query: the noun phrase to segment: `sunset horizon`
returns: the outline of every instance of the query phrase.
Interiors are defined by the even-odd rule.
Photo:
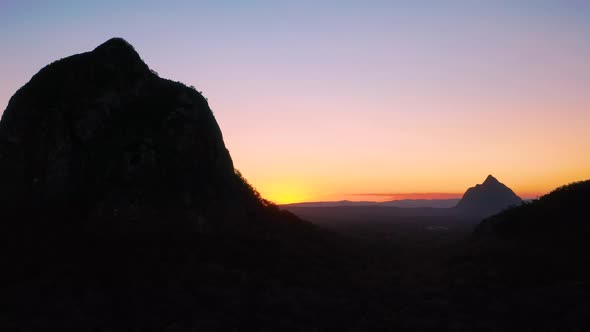
[[[261,191],[262,196],[277,204],[309,203],[310,202],[335,202],[340,201],[363,202],[383,202],[399,200],[432,200],[459,199],[463,196],[465,191],[470,187],[483,182],[484,177],[479,181],[465,187],[463,191],[453,192],[380,192],[354,193],[321,194],[316,196],[311,195],[305,196],[304,191],[294,192],[289,190],[286,195],[276,194],[275,196],[271,193],[266,195]],[[525,200],[536,199],[560,187],[561,185],[555,187],[542,192],[520,192],[515,190],[516,194]],[[566,184],[585,180],[581,179],[564,183]],[[296,196],[298,192],[302,196]],[[271,197],[275,197],[273,200]]]
[[[529,6],[459,2],[453,5],[434,4],[428,7],[377,2],[360,7],[351,2],[338,7],[304,2],[297,5],[261,4],[230,9],[220,5],[204,4],[121,6],[114,17],[132,14],[134,21],[119,20],[105,27],[102,23],[110,13],[102,6],[54,4],[50,6],[9,1],[0,5],[3,28],[0,41],[9,48],[2,54],[0,86],[0,111],[6,109],[10,96],[46,64],[75,53],[87,52],[112,37],[125,37],[160,76],[176,80],[202,91],[215,115],[236,168],[266,198],[279,204],[323,200],[386,200],[404,198],[435,197],[438,192],[457,197],[491,173],[525,199],[535,198],[565,184],[590,178],[590,141],[586,135],[590,119],[590,99],[585,89],[590,83],[590,47],[583,37],[588,24],[581,12],[587,6],[581,3]],[[169,17],[187,18],[190,12],[202,19],[169,21]],[[181,31],[191,35],[197,43],[186,43]],[[154,31],[148,35],[136,26],[146,25]],[[25,30],[22,25],[24,17],[34,20]],[[218,29],[206,29],[221,22]]]

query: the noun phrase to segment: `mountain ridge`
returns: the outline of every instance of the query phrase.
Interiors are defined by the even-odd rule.
[[[399,200],[395,200],[379,202],[375,201],[352,201],[348,200],[332,201],[304,202],[283,204],[279,205],[286,208],[293,207],[327,207],[350,206],[387,206],[405,208],[418,208],[422,207],[427,208],[442,208],[455,206],[459,199],[403,199]]]

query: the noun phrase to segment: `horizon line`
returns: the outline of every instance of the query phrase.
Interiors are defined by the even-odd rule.
[[[338,196],[341,198],[310,200],[296,201],[281,203],[277,203],[280,205],[307,203],[323,203],[347,201],[352,202],[373,202],[378,203],[382,202],[406,200],[436,200],[457,199],[461,199],[464,193],[432,192],[392,193],[354,193],[334,195],[331,197]],[[536,199],[545,194],[542,193],[524,193],[518,196],[523,200]],[[374,199],[361,200],[363,199],[355,200],[350,198],[353,197],[369,197]]]

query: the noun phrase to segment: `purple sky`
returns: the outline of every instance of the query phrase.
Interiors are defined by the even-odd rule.
[[[542,193],[567,182],[590,177],[590,2],[584,1],[157,1],[50,1],[0,1],[0,113],[6,106],[11,95],[44,65],[69,55],[86,51],[117,35],[132,43],[146,62],[162,76],[194,86],[208,97],[236,166],[267,198],[280,202],[352,198],[345,193],[454,193],[481,182],[490,172],[523,196]]]

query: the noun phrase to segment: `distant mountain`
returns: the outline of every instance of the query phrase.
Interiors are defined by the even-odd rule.
[[[509,188],[490,175],[484,180],[484,182],[468,189],[461,199],[404,200],[397,200],[385,202],[353,202],[349,201],[327,202],[317,202],[299,203],[284,205],[282,207],[305,219],[315,222],[319,220],[360,220],[364,219],[375,220],[382,220],[386,218],[413,217],[449,217],[478,222],[509,207],[522,204],[522,200]]]
[[[516,206],[522,204],[522,200],[508,187],[489,174],[484,182],[468,189],[457,204],[456,208],[457,212],[461,214],[482,217],[487,217],[497,213],[511,206]]]
[[[402,200],[395,200],[382,202],[370,201],[347,201],[349,200],[335,201],[308,202],[285,204],[281,206],[287,209],[295,207],[331,207],[354,206],[360,207],[365,206],[397,207],[402,208],[449,208],[453,207],[458,203],[459,199],[406,199]]]

